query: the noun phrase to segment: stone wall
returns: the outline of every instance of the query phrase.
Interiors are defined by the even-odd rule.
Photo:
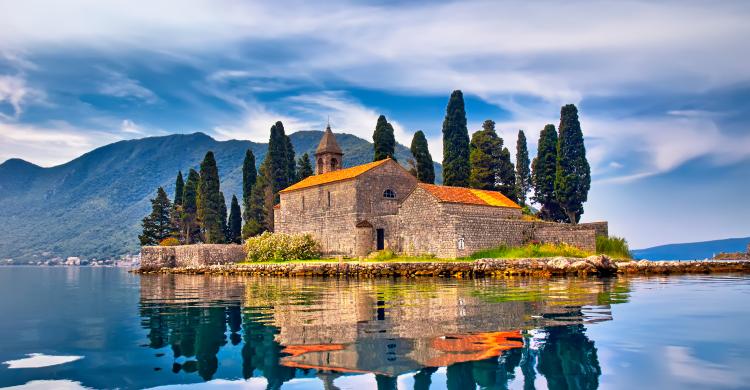
[[[596,231],[591,229],[576,229],[557,227],[541,227],[533,230],[533,239],[543,243],[568,244],[589,252],[596,252]]]
[[[153,270],[167,267],[171,268],[176,267],[202,267],[217,264],[226,264],[244,261],[246,254],[242,245],[230,244],[198,244],[194,245],[168,246],[150,246],[142,247],[141,252],[141,270]]]
[[[450,220],[446,220],[446,214],[443,209],[443,204],[439,203],[434,197],[418,186],[409,197],[402,203],[399,214],[401,242],[398,252],[412,256],[430,254],[444,258],[455,257],[455,243],[456,233],[455,224]]]

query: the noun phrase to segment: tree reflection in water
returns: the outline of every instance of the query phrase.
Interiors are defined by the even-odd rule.
[[[277,389],[293,378],[318,376],[325,388],[336,388],[334,381],[342,375],[373,373],[378,389],[396,389],[398,375],[407,374],[412,377],[415,389],[426,389],[435,384],[447,384],[448,389],[507,389],[511,383],[532,390],[541,379],[550,389],[596,389],[601,371],[594,342],[587,337],[585,323],[609,319],[609,305],[627,300],[628,290],[623,281],[600,282],[569,281],[556,285],[542,283],[514,286],[497,282],[435,283],[417,288],[401,286],[397,288],[379,282],[357,283],[336,286],[320,285],[311,290],[283,281],[272,282],[238,278],[227,285],[226,279],[219,285],[207,284],[196,290],[194,280],[171,276],[143,277],[140,310],[142,327],[148,330],[148,347],[155,349],[171,348],[174,373],[197,373],[204,381],[215,378],[220,367],[219,352],[227,345],[238,346],[240,356],[225,354],[222,359],[241,360],[241,373],[223,373],[223,377],[265,377],[269,389]],[[526,287],[523,298],[518,299],[508,292],[510,288]]]

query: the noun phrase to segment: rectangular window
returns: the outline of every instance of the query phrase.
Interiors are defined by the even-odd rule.
[[[330,191],[328,191],[327,196],[328,207],[330,208],[331,206],[331,195]]]
[[[305,208],[305,199],[303,195],[302,200],[302,209],[304,212]]]

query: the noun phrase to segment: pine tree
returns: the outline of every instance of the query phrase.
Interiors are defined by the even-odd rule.
[[[308,153],[304,153],[297,161],[297,179],[300,181],[305,179],[313,174],[313,169],[309,157]]]
[[[202,237],[204,243],[223,243],[225,238],[224,222],[222,224],[222,196],[220,191],[219,174],[215,159],[213,153],[209,150],[200,166],[200,179],[198,187],[197,206],[197,215],[201,230]]]
[[[199,173],[193,169],[190,169],[186,183],[184,187],[182,203],[182,211],[180,217],[180,241],[185,244],[190,244],[200,241],[200,228],[197,219],[197,196],[200,179]]]
[[[183,194],[184,190],[184,184],[183,177],[181,171],[179,171],[176,179],[175,188],[175,196],[173,204],[176,206],[178,205],[182,205]]]
[[[150,214],[142,220],[143,231],[139,238],[140,242],[142,246],[157,245],[164,239],[170,237],[174,231],[174,227],[171,222],[170,215],[172,209],[172,205],[166,193],[162,187],[158,187],[157,196],[151,200],[152,210]]]
[[[517,139],[516,152],[516,173],[515,177],[516,187],[516,194],[521,205],[526,205],[527,195],[531,186],[531,181],[530,164],[527,146],[527,141],[523,131],[519,130]]]
[[[410,149],[416,163],[416,176],[419,181],[424,183],[433,184],[435,179],[434,166],[428,147],[428,143],[424,134],[421,130],[415,133],[411,145]]]
[[[374,161],[382,160],[387,158],[391,158],[395,159],[394,155],[395,153],[395,143],[394,130],[391,124],[387,122],[385,115],[380,115],[377,120],[376,127],[373,134],[374,148]]]
[[[483,124],[483,129],[476,132],[472,135],[470,146],[470,169],[469,186],[472,188],[488,190],[497,190],[497,174],[499,169],[502,150],[502,142],[495,132],[494,126],[494,122],[490,120],[486,120]]]
[[[554,185],[556,172],[557,156],[557,148],[558,138],[554,125],[548,123],[541,132],[537,150],[537,157],[533,160],[532,167],[532,184],[534,191],[533,201],[541,205],[539,216],[545,220],[558,221],[563,221],[566,219],[556,201],[554,190]]]
[[[554,183],[554,190],[557,201],[571,223],[576,224],[583,213],[583,204],[587,199],[587,195],[590,188],[590,167],[586,157],[586,153],[583,136],[579,121],[577,108],[572,104],[562,106],[559,129],[558,150],[556,164],[556,171]]]
[[[448,103],[442,129],[443,139],[443,181],[445,185],[456,186],[468,186],[470,173],[469,151],[469,138],[463,96],[461,90],[454,90]]]
[[[240,206],[236,196],[234,194],[232,197],[229,216],[228,229],[229,232],[227,241],[230,243],[241,243],[241,231],[242,220]]]
[[[248,213],[249,218],[244,225],[242,229],[242,237],[245,239],[260,234],[265,231],[269,230],[267,204],[267,200],[271,187],[269,183],[268,172],[269,161],[268,156],[261,165],[258,176],[252,190],[250,197]]]

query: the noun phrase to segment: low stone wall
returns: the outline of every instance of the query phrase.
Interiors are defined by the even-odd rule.
[[[232,244],[198,244],[194,245],[168,246],[149,246],[141,248],[141,270],[153,270],[172,267],[201,267],[218,264],[232,264],[238,262],[244,261],[246,254],[242,245]]]
[[[603,276],[620,274],[629,275],[645,275],[725,273],[733,272],[750,273],[750,261],[642,261],[614,262],[605,256],[599,255],[583,259],[562,257],[529,259],[482,259],[468,262],[401,262],[397,263],[361,262],[334,262],[284,263],[232,264],[140,270],[141,273],[168,273],[230,275],[277,276],[366,277],[388,277],[399,276],[403,277],[436,276],[446,277],[521,276],[537,276],[542,277],[572,275],[576,276],[597,275]]]
[[[585,251],[592,252],[596,252],[596,231],[592,230],[579,228],[575,229],[571,229],[564,225],[558,223],[558,226],[543,226],[533,230],[533,239],[543,243],[550,243],[559,244],[563,243],[574,246]]]

